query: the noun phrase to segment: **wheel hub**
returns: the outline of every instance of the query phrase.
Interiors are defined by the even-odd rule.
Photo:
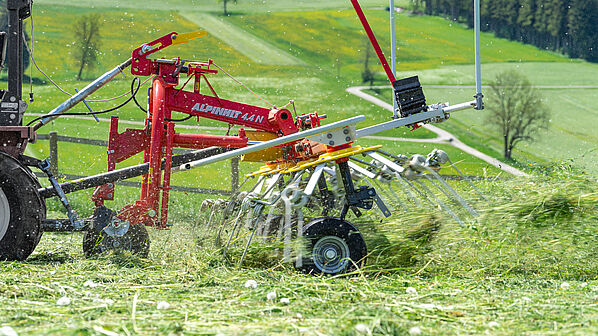
[[[325,251],[324,255],[328,260],[332,260],[337,256],[337,252],[332,248],[330,248]]]
[[[0,187],[0,240],[2,240],[8,229],[10,221],[10,206],[8,202],[8,200],[2,189]]]
[[[349,248],[346,242],[341,238],[334,236],[324,236],[317,241],[313,248],[313,260],[316,266],[324,273],[336,274],[342,271],[346,268],[350,255]]]

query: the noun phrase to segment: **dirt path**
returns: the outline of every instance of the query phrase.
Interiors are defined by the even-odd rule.
[[[271,65],[305,65],[303,61],[285,51],[278,48],[240,28],[221,19],[213,15],[204,13],[181,11],[179,14],[188,20],[197,24],[207,31],[212,35],[226,43],[256,63]]]
[[[426,143],[438,143],[449,144],[494,166],[513,175],[529,177],[530,175],[520,170],[481,152],[465,144],[452,134],[433,125],[425,124],[427,125],[422,126],[438,135],[437,137],[432,139],[420,139],[400,138],[376,136],[369,136],[365,138],[393,141],[404,141]],[[368,86],[357,86],[346,89],[346,91],[370,102],[392,112],[393,106],[377,98],[363,92],[362,90],[371,88]],[[379,88],[388,88],[388,86],[382,86]]]

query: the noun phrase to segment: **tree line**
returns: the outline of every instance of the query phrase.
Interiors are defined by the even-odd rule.
[[[598,63],[598,0],[481,0],[481,8],[480,13],[483,31],[493,32],[496,36],[531,44],[543,49],[551,50],[562,53],[574,58],[581,58]],[[443,16],[453,20],[463,22],[473,28],[473,0],[414,0],[416,8],[423,8],[424,14]]]

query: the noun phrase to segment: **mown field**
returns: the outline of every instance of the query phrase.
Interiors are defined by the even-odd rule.
[[[461,191],[482,214],[478,219],[468,218],[463,228],[436,208],[415,208],[382,221],[372,213],[359,220],[350,218],[364,234],[370,254],[365,268],[347,277],[312,277],[296,271],[266,249],[252,248],[245,264],[238,269],[238,247],[223,261],[221,249],[213,243],[214,232],[205,228],[205,215],[199,213],[200,202],[208,196],[172,192],[171,208],[172,231],[150,230],[152,248],[148,260],[120,253],[86,259],[81,250],[81,234],[45,234],[36,252],[25,262],[0,262],[0,328],[8,326],[21,335],[266,335],[440,335],[471,334],[516,335],[598,334],[597,182],[564,165],[555,164],[552,172],[529,179],[510,179],[488,165],[449,146],[363,139],[361,145],[383,144],[388,151],[401,154],[426,153],[437,147],[445,150],[465,173],[490,178],[476,183],[489,200],[476,200],[470,189]],[[136,46],[172,31],[184,32],[205,28],[193,19],[205,14],[225,27],[235,26],[238,32],[217,38],[213,34],[181,46],[168,48],[158,56],[211,59],[279,107],[294,98],[299,113],[316,111],[327,114],[330,122],[363,113],[368,118],[361,127],[390,119],[389,113],[343,91],[349,86],[360,84],[364,39],[348,1],[242,1],[229,7],[234,15],[224,18],[219,15],[221,3],[214,1],[81,1],[71,4],[50,0],[35,1],[35,56],[39,65],[70,92],[123,61]],[[472,85],[472,31],[442,19],[399,15],[399,70],[418,72],[424,84]],[[490,75],[510,65],[521,67],[537,85],[594,85],[595,66],[483,34],[485,63],[484,72]],[[73,39],[65,24],[86,13],[101,13],[104,19],[102,54],[95,69],[85,73],[85,81],[75,82],[76,68],[67,50]],[[592,144],[590,111],[585,114],[565,97],[589,107],[595,90],[551,91],[548,98],[565,113],[553,119],[563,128],[578,123],[579,138]],[[105,170],[105,148],[60,143],[59,167],[62,173],[86,175]],[[498,156],[496,137],[488,136],[478,112],[458,112],[444,126],[470,145]],[[229,163],[173,175],[173,182],[178,185],[227,189],[230,185]],[[42,130],[73,136],[106,140],[109,122],[63,118],[52,123]],[[275,66],[252,60],[246,47],[235,43],[245,32],[302,62]],[[48,84],[35,85],[36,99],[29,107],[27,121],[50,110],[66,98]],[[384,48],[388,52],[387,1],[361,1]],[[259,105],[264,103],[220,74],[212,83],[222,97]],[[567,140],[564,148],[545,136],[554,148],[519,151],[516,156],[522,166],[548,163],[541,151],[573,151],[576,142]],[[468,101],[474,89],[450,88],[425,88],[428,101]],[[130,89],[131,75],[114,81],[91,99],[113,97]],[[90,191],[74,193],[69,199],[83,216],[91,215]],[[183,129],[187,132],[222,133],[224,125],[205,120],[182,123],[206,129]],[[139,190],[120,186],[117,200],[108,206],[117,209],[136,199]],[[145,116],[131,104],[117,112],[123,121],[141,121]],[[422,129],[412,132],[404,129],[387,132],[385,136],[431,138],[435,135]],[[28,147],[28,153],[41,158],[48,155],[47,140]],[[49,217],[64,217],[63,211],[56,201],[49,201]],[[256,169],[259,164],[242,164],[242,174]],[[94,110],[109,107],[114,103],[93,103]],[[246,280],[256,280],[257,289],[245,288]],[[140,89],[139,100],[145,102],[146,85]],[[573,140],[571,126],[561,137]],[[124,164],[138,163],[139,156]]]
[[[431,209],[398,214],[380,224],[369,219],[354,221],[365,235],[370,251],[368,266],[353,275],[342,277],[315,277],[302,274],[257,247],[251,250],[243,267],[237,268],[240,252],[237,248],[228,251],[229,258],[222,260],[222,251],[213,245],[214,232],[205,228],[205,217],[187,219],[169,231],[151,230],[152,248],[149,259],[140,259],[128,254],[112,254],[90,259],[84,258],[80,250],[81,234],[46,234],[35,254],[25,262],[1,263],[0,302],[0,325],[9,326],[23,335],[126,335],[130,334],[217,335],[453,335],[457,334],[532,335],[595,334],[598,330],[598,288],[596,254],[598,203],[595,183],[563,171],[558,176],[528,180],[485,182],[477,185],[492,198],[487,202],[474,204],[483,212],[479,220],[468,220],[466,227],[460,227],[445,215]],[[196,205],[187,199],[178,203],[181,208]],[[244,287],[249,279],[257,282],[256,289]]]

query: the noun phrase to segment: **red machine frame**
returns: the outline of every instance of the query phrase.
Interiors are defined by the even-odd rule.
[[[133,51],[132,74],[144,76],[154,75],[149,95],[149,107],[144,129],[127,129],[120,134],[118,130],[118,117],[112,117],[109,136],[108,159],[108,171],[114,171],[117,164],[143,151],[143,163],[149,163],[149,173],[143,176],[141,186],[140,199],[120,210],[117,217],[133,224],[140,224],[165,228],[167,225],[171,167],[173,148],[201,149],[214,146],[236,148],[246,147],[249,140],[242,127],[236,136],[181,133],[175,132],[175,122],[171,121],[173,112],[181,112],[192,116],[201,117],[247,127],[278,136],[289,135],[307,127],[316,127],[320,125],[320,118],[314,113],[295,120],[288,109],[270,109],[241,103],[220,98],[211,85],[206,75],[217,74],[217,70],[211,69],[212,61],[202,62],[191,62],[186,65],[182,59],[163,60],[165,59],[150,60],[147,56],[172,44],[179,34],[172,32]],[[314,147],[308,140],[282,145],[286,160],[300,161],[321,153],[312,151]],[[106,200],[114,200],[114,184],[108,184],[97,187],[92,197],[96,206],[102,206]],[[179,85],[179,75],[186,72],[190,78],[180,89],[175,88]],[[202,78],[213,95],[205,95],[200,93]],[[182,90],[191,79],[194,79],[193,91]]]
[[[113,117],[111,123],[108,156],[108,171],[114,170],[117,163],[143,151],[143,163],[149,163],[149,173],[143,176],[140,199],[120,210],[116,217],[131,223],[167,228],[167,223],[172,153],[175,147],[182,148],[199,149],[215,146],[237,148],[246,147],[249,140],[242,127],[237,136],[221,135],[223,136],[180,133],[175,132],[175,123],[171,121],[172,111],[181,112],[192,116],[201,117],[247,127],[279,136],[295,133],[302,129],[319,127],[321,118],[315,112],[295,120],[288,109],[270,109],[241,103],[220,98],[211,85],[206,75],[217,74],[217,70],[211,69],[212,59],[205,62],[191,62],[186,66],[182,59],[149,59],[148,56],[170,45],[183,43],[191,39],[206,35],[202,32],[180,34],[173,32],[133,50],[131,67],[132,75],[145,76],[155,75],[150,92],[148,115],[143,129],[128,129],[122,133],[118,133],[118,117]],[[283,145],[283,154],[280,160],[297,162],[318,156],[324,152],[324,147],[305,140]],[[357,0],[351,0],[358,16],[393,87],[398,83],[389,66]],[[103,206],[104,200],[114,200],[114,185],[110,184],[97,187],[92,198],[96,206]],[[179,85],[179,75],[186,72],[190,78],[180,89],[175,88]],[[205,95],[200,93],[202,79],[204,79],[213,96]],[[326,146],[326,151],[331,152],[349,147],[351,143],[335,147]],[[194,79],[193,91],[182,90],[191,79]]]

